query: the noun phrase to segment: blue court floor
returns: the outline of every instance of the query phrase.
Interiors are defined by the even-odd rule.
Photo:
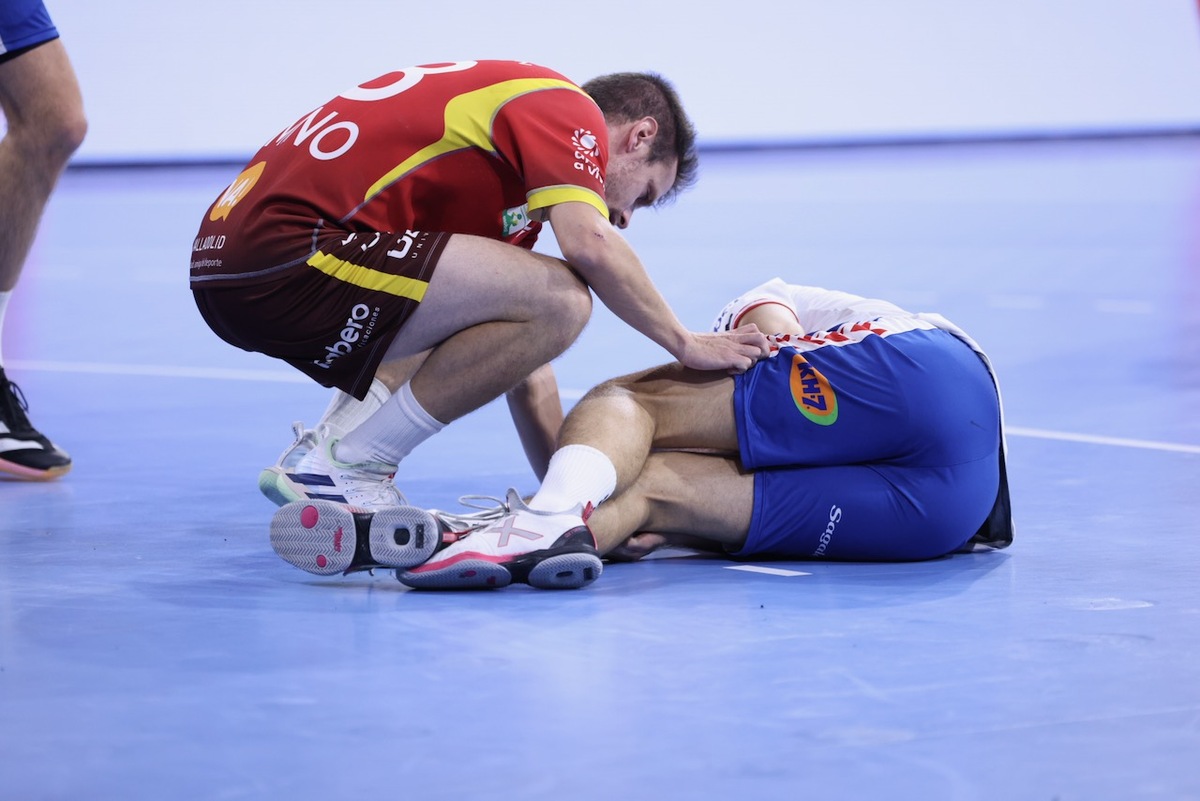
[[[523,588],[476,594],[418,594],[385,573],[319,580],[277,559],[267,540],[272,506],[256,492],[255,477],[290,441],[292,420],[316,421],[328,396],[282,366],[224,345],[199,320],[186,285],[190,246],[203,211],[239,167],[71,169],[53,199],[3,334],[7,369],[29,398],[34,421],[76,458],[75,471],[55,484],[0,483],[0,798],[5,801],[319,799],[869,799],[1075,801],[1200,798],[1200,138],[707,153],[700,184],[670,209],[640,213],[628,235],[683,321],[702,329],[731,295],[774,275],[890,299],[915,310],[940,311],[972,333],[993,356],[1005,394],[1017,539],[1010,550],[915,564],[730,563],[677,550],[639,564],[610,566],[590,589],[554,593]],[[536,487],[500,403],[455,423],[404,463],[396,480],[414,503],[448,508],[460,495]],[[667,356],[602,310],[557,368],[570,401],[599,380],[666,360]]]

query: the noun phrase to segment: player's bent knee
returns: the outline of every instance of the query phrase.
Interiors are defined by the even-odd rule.
[[[42,169],[57,174],[83,143],[88,129],[87,120],[81,108],[41,118],[22,127],[10,129],[9,133],[13,143],[31,165],[37,165]]]
[[[554,339],[558,339],[564,349],[572,343],[582,331],[590,318],[593,307],[591,293],[587,286],[567,270],[562,270],[567,274],[565,278],[559,276],[554,286],[549,287],[547,298],[536,307],[536,318],[533,322],[538,326],[539,330]]]
[[[68,158],[75,153],[84,142],[88,129],[88,121],[81,108],[74,110],[60,120],[56,130],[56,148],[63,158]]]
[[[618,397],[627,397],[632,394],[629,387],[623,378],[616,378],[604,381],[596,385],[586,392],[580,402],[591,400],[608,399]]]

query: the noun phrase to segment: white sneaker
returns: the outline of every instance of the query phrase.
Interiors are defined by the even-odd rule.
[[[492,496],[478,495],[465,495],[458,498],[461,505],[478,510],[473,512],[453,512],[436,509],[427,509],[428,513],[438,522],[445,543],[450,544],[512,513],[512,508],[509,501]]]
[[[331,575],[378,568],[406,568],[418,565],[430,558],[442,541],[438,522],[428,513],[414,507],[386,507],[373,512],[355,510],[331,501],[316,500],[290,503],[277,510],[272,519],[270,533],[272,547],[279,556],[294,566],[318,575]]]
[[[301,459],[305,456],[316,446],[318,439],[315,430],[305,428],[303,422],[297,421],[292,424],[295,441],[282,453],[274,466],[265,469],[259,474],[258,483],[260,491],[270,500],[279,506],[302,499],[307,496],[288,478],[288,472],[294,472]]]
[[[428,562],[398,574],[398,579],[407,586],[420,589],[480,589],[504,587],[513,582],[526,583],[542,589],[571,589],[586,586],[601,575],[603,568],[594,537],[586,523],[592,508],[579,506],[566,513],[548,513],[529,509],[514,490],[509,489],[507,500],[511,513],[497,521],[473,531],[434,555]]]
[[[328,425],[319,425],[315,430],[304,432],[301,426],[297,431],[297,441],[281,458],[281,463],[295,458],[295,465],[289,469],[281,465],[264,471],[259,480],[260,489],[273,501],[287,503],[305,500],[327,500],[352,506],[368,511],[390,506],[406,505],[406,499],[392,483],[396,465],[377,463],[344,463],[332,455],[339,439]]]

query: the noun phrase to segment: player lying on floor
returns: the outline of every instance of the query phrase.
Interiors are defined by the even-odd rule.
[[[406,506],[360,515],[326,502],[298,502],[281,508],[271,526],[278,554],[303,569],[327,573],[376,566],[399,568],[398,579],[413,588],[495,588],[518,582],[544,588],[578,588],[600,576],[605,555],[634,559],[668,543],[717,549],[736,559],[922,560],[970,549],[1006,547],[1012,540],[999,392],[992,369],[977,343],[940,315],[908,313],[892,303],[773,279],[726,305],[715,326],[718,331],[752,323],[775,335],[776,352],[741,375],[696,371],[675,363],[605,382],[587,393],[566,418],[544,482],[527,505],[511,490],[504,513],[442,546],[441,532],[463,527],[464,521]]]

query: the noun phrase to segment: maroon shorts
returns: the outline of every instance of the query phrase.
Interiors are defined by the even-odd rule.
[[[221,253],[226,265],[237,262],[238,271],[197,278],[193,270],[192,289],[201,315],[216,334],[234,346],[284,360],[324,386],[340,389],[362,400],[390,344],[423,297],[450,233],[410,232],[398,233],[336,233],[315,240],[311,255],[288,265],[244,269],[255,246],[248,242],[221,242]]]

